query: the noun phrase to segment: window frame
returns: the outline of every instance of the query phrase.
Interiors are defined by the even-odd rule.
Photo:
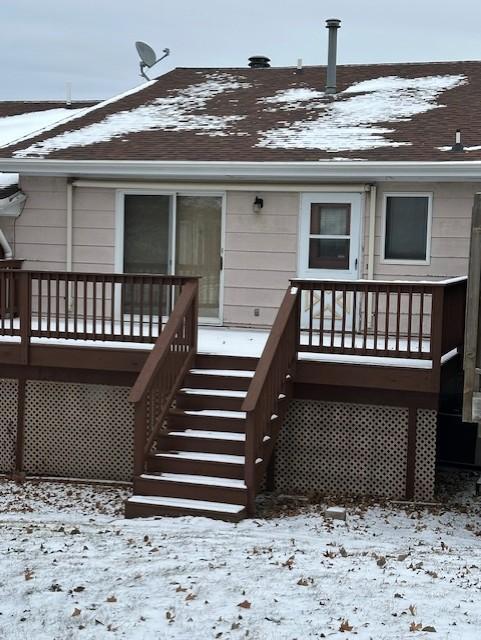
[[[432,216],[433,192],[385,192],[383,196],[382,221],[380,264],[407,265],[422,265],[426,266],[431,264],[431,244]],[[427,219],[426,240],[426,256],[425,260],[409,259],[386,258],[385,252],[387,213],[387,197],[424,197],[428,199]]]

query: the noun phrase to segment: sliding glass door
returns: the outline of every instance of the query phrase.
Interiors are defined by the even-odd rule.
[[[154,273],[193,276],[199,276],[199,314],[201,318],[220,321],[220,309],[222,256],[222,196],[188,195],[166,195],[124,194],[124,205],[123,269],[125,273]]]

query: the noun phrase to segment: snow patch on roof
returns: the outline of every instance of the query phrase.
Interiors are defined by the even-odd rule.
[[[325,98],[326,93],[313,89],[304,87],[294,88],[280,91],[273,95],[268,97],[259,99],[259,102],[269,104],[280,105],[278,109],[283,110],[289,110],[311,106],[304,103],[308,102],[311,103],[316,100],[316,106],[319,106],[319,99]],[[277,109],[267,109],[267,111],[276,111]]]
[[[54,125],[65,119],[85,110],[86,109],[77,109],[57,108],[31,112],[10,116],[0,118],[0,146],[5,146],[23,138],[26,136],[30,136],[46,127]]]
[[[260,140],[256,146],[262,147],[292,149],[320,149],[331,152],[368,150],[373,148],[412,145],[410,141],[395,141],[386,136],[395,130],[385,124],[410,120],[413,116],[445,106],[437,103],[437,99],[443,92],[467,83],[467,78],[463,75],[438,75],[418,78],[402,78],[395,76],[381,77],[353,84],[334,98],[330,103],[323,100],[311,101],[305,105],[311,118],[313,109],[323,110],[319,117],[308,120],[304,119],[284,126],[278,126],[259,133]],[[292,101],[296,108],[302,108],[303,103],[293,96]]]
[[[249,87],[249,84],[230,74],[224,73],[216,73],[207,76],[205,81],[190,86],[184,89],[172,91],[167,97],[160,97],[138,107],[108,115],[98,122],[54,136],[13,153],[17,157],[27,157],[44,156],[56,151],[73,147],[80,147],[107,141],[133,133],[154,130],[163,130],[175,132],[188,131],[195,131],[201,134],[213,136],[223,136],[231,124],[246,117],[238,115],[227,116],[202,114],[211,99],[224,92]],[[97,108],[106,104],[102,103]]]
[[[463,151],[477,151],[481,150],[481,145],[476,145],[472,146],[463,146]],[[453,145],[446,145],[448,146],[443,146],[437,147],[438,150],[445,151],[452,151],[453,149]]]

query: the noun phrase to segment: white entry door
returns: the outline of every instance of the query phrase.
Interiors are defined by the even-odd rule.
[[[358,278],[359,270],[362,195],[358,193],[310,193],[302,195],[301,204],[300,237],[298,273],[299,278],[314,279],[354,280]],[[351,300],[344,300],[342,292],[337,293],[333,309],[332,295],[325,294],[321,305],[321,293],[317,292],[312,299],[310,292],[303,292],[301,322],[306,328],[312,305],[313,309],[312,316],[319,326],[321,306],[323,310],[324,322],[332,325],[332,313],[335,321],[341,321],[342,313],[345,314],[346,329],[352,322]],[[342,308],[343,303],[348,305],[347,309]]]

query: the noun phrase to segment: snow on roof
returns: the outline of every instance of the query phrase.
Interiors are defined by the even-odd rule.
[[[304,148],[308,149],[321,148],[330,152],[349,151],[356,151],[388,146],[395,147],[411,145],[411,141],[395,141],[386,136],[394,130],[378,124],[410,120],[413,116],[444,106],[437,103],[437,98],[445,91],[467,83],[467,78],[463,75],[442,75],[417,78],[402,78],[394,76],[380,77],[354,84],[336,96],[331,102],[327,102],[321,93],[308,90],[286,92],[276,100],[284,105],[290,101],[294,103],[296,109],[319,110],[321,115],[314,119],[300,119],[295,122],[261,132],[258,146],[276,148]],[[319,94],[319,100],[309,100],[309,95]],[[274,97],[263,100],[272,102]]]
[[[481,62],[458,62],[369,65],[339,65],[337,70],[338,92],[335,96],[325,95],[326,67],[250,69],[216,69],[178,68],[111,99],[76,114],[27,138],[4,147],[0,153],[1,158],[43,158],[90,161],[102,160],[121,161],[265,161],[298,162],[323,160],[448,161],[454,131],[464,125],[463,142],[468,153],[455,155],[457,160],[481,159],[481,85]]]
[[[25,113],[18,115],[14,115],[0,118],[0,146],[4,146],[40,131],[47,127],[54,125],[65,119],[85,111],[84,109],[55,108],[46,110]]]
[[[14,153],[15,157],[25,157],[42,156],[53,151],[103,142],[137,132],[162,129],[172,131],[192,131],[211,136],[226,136],[225,130],[234,122],[241,120],[245,116],[235,115],[224,116],[195,113],[205,108],[208,101],[226,91],[250,87],[248,83],[241,81],[230,74],[222,73],[210,74],[204,81],[181,90],[172,92],[166,97],[160,97],[133,109],[121,111],[108,115],[96,123],[68,131],[30,146]],[[94,107],[88,111],[105,106],[106,102]],[[150,86],[143,84],[140,89]],[[115,99],[120,99],[124,94]]]

